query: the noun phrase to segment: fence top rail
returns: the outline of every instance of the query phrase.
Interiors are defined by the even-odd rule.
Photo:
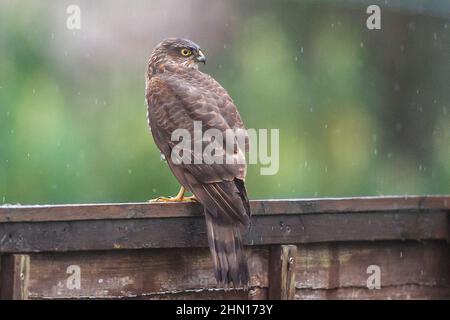
[[[132,203],[130,204],[98,204],[43,206],[1,206],[0,211],[0,253],[29,252],[56,252],[190,247],[207,247],[206,230],[202,215],[202,206],[194,203]],[[371,197],[357,198],[323,199],[261,200],[251,202],[254,214],[244,240],[245,245],[266,245],[354,241],[449,241],[450,231],[450,196]]]
[[[17,222],[73,221],[82,220],[144,219],[159,218],[188,217],[202,215],[202,209],[200,205],[195,203],[106,203],[102,204],[78,204],[56,205],[0,205],[0,223]],[[435,195],[431,196],[393,196],[371,197],[326,198],[316,199],[286,199],[252,200],[251,205],[253,215],[302,214],[374,212],[389,212],[450,210],[450,195]]]

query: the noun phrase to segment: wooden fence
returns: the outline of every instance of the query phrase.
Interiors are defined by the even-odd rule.
[[[372,299],[450,299],[450,249],[449,245],[450,225],[450,196],[408,196],[297,200],[274,200],[252,201],[252,223],[245,240],[251,275],[250,289],[227,290],[216,288],[205,232],[205,225],[200,204],[191,203],[173,204],[154,203],[42,206],[0,206],[0,298],[5,299],[103,298],[154,299],[351,299],[355,298]]]

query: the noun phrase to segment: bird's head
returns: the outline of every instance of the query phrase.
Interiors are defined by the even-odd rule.
[[[158,44],[154,49],[150,58],[150,64],[159,67],[171,66],[193,68],[198,68],[199,63],[206,63],[206,59],[205,56],[197,44],[190,40],[178,38],[169,38]]]

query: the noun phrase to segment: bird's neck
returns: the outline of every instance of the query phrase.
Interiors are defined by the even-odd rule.
[[[162,60],[157,57],[151,57],[148,64],[148,68],[147,73],[149,78],[153,77],[155,74],[168,73],[177,73],[185,69],[191,69],[198,70],[198,65],[194,63],[188,64],[190,63],[179,63],[162,59]]]

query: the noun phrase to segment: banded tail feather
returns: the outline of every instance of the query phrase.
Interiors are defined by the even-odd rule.
[[[249,284],[249,273],[247,260],[242,243],[241,231],[242,225],[238,224],[230,224],[224,221],[220,221],[205,210],[206,221],[208,240],[210,250],[214,266],[214,271],[216,279],[218,283],[227,287],[247,287]]]

